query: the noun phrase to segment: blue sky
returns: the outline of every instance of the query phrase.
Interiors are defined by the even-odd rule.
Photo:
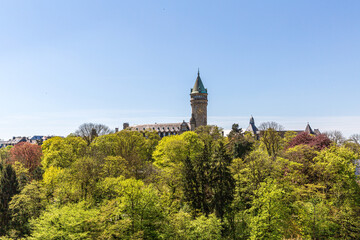
[[[360,132],[359,90],[360,86],[360,1],[279,1],[79,1],[65,1],[15,0],[11,1],[0,1],[0,97],[2,102],[0,113],[0,138],[5,139],[19,135],[52,134],[65,136],[75,131],[80,124],[87,122],[103,123],[112,128],[121,127],[123,122],[134,124],[158,122],[179,122],[190,118],[189,94],[199,67],[202,79],[209,92],[208,116],[210,124],[216,124],[228,130],[234,122],[246,129],[250,115],[254,115],[256,123],[275,120],[287,129],[304,129],[307,122],[323,131],[337,129],[348,135]]]

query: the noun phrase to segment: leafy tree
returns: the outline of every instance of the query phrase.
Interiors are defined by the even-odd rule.
[[[305,132],[302,132],[292,139],[287,146],[289,148],[302,144],[311,146],[315,148],[316,149],[321,150],[330,146],[331,142],[331,141],[326,135],[322,134],[315,136],[313,136]]]
[[[250,239],[282,239],[285,235],[285,230],[287,226],[287,222],[289,215],[289,210],[285,201],[285,191],[273,180],[268,179],[266,182],[262,182],[260,188],[254,192],[255,194],[250,211],[251,215],[249,226],[251,230],[250,231]]]
[[[47,199],[51,199],[54,197],[54,193],[57,188],[61,185],[62,177],[64,176],[65,170],[58,167],[51,166],[45,170],[42,183],[43,183],[45,190],[45,192]]]
[[[79,191],[81,199],[87,200],[92,199],[95,193],[96,189],[96,183],[100,180],[101,174],[101,166],[100,162],[93,158],[89,157],[85,157],[79,159],[74,162],[69,171],[71,177],[69,180]]]
[[[10,159],[10,151],[12,147],[13,149],[13,146],[8,146],[4,148],[0,148],[0,163],[3,164],[9,161]]]
[[[358,155],[356,156],[359,156],[358,158],[360,158],[360,149],[360,144],[354,142],[349,140],[350,141],[346,141],[343,145],[345,147],[349,149],[355,153]]]
[[[186,239],[191,239],[198,240],[196,239],[207,240],[212,240],[221,239],[221,231],[222,229],[220,220],[216,218],[214,214],[207,216],[207,219],[204,215],[198,217],[194,220],[189,222],[191,223],[188,226],[187,234],[188,238]]]
[[[251,151],[254,145],[254,140],[253,136],[245,135],[242,132],[241,128],[238,128],[238,124],[233,124],[232,129],[229,134],[228,136],[229,142],[228,146],[233,158],[243,158],[247,153]]]
[[[148,174],[149,166],[152,161],[151,155],[154,148],[153,144],[157,143],[154,136],[150,134],[148,140],[140,132],[128,130],[124,130],[117,133],[100,136],[92,143],[90,147],[95,158],[103,159],[110,156],[116,157],[120,157],[125,160],[126,171],[124,171],[124,174],[127,174],[126,177],[134,177],[138,179],[144,179]]]
[[[212,125],[208,125],[206,126],[199,126],[195,131],[204,144],[206,144],[209,146],[213,146],[214,143],[223,138],[223,133],[222,129],[216,126]]]
[[[316,136],[315,137],[311,143],[310,146],[312,146],[316,149],[321,150],[325,148],[327,148],[331,145],[331,141],[325,134],[321,134]]]
[[[160,140],[160,137],[156,131],[144,131],[143,134],[145,138],[144,153],[146,161],[151,162],[155,161],[154,160],[152,155],[156,148]]]
[[[129,176],[131,175],[127,168],[127,163],[125,159],[123,157],[119,156],[109,156],[105,157],[101,167],[101,178],[110,177]]]
[[[290,174],[294,177],[293,181],[295,181],[299,184],[313,184],[317,182],[318,176],[314,168],[314,162],[315,164],[314,158],[318,155],[318,151],[314,148],[307,145],[298,145],[288,149],[284,154],[285,159],[289,160],[292,167],[288,166],[286,171],[285,169],[286,174]],[[300,165],[293,164],[297,163]]]
[[[102,195],[105,195],[107,199],[116,199],[116,202],[111,200],[106,203],[105,208],[114,207],[113,211],[117,216],[115,216],[115,224],[120,224],[123,220],[128,219],[130,220],[130,225],[127,225],[130,236],[137,236],[146,239],[158,239],[162,228],[164,216],[162,209],[160,200],[152,186],[145,186],[141,180],[129,179],[124,180],[123,176],[118,178],[106,178],[101,184]],[[109,221],[112,219],[103,219],[100,221],[105,222]],[[112,214],[107,214],[108,217],[114,216]]]
[[[289,143],[297,136],[297,133],[293,131],[286,131],[284,135],[283,142],[284,140],[284,148],[288,148]]]
[[[302,132],[295,137],[289,142],[288,147],[289,148],[299,145],[303,144],[304,145],[310,145],[313,140],[313,137],[309,134],[305,132]]]
[[[275,159],[279,152],[282,148],[282,140],[279,134],[275,129],[270,128],[262,132],[261,141],[264,145],[269,155]]]
[[[220,220],[216,218],[215,214],[211,214],[207,217],[203,215],[201,215],[194,219],[192,217],[188,212],[181,211],[171,216],[170,220],[169,225],[165,234],[165,239],[184,240],[211,240],[222,239],[221,237],[222,225]]]
[[[41,164],[45,169],[51,166],[59,167],[62,168],[66,168],[70,166],[75,160],[84,156],[86,152],[87,148],[87,144],[82,138],[70,136],[65,138],[58,137],[54,137],[50,139],[45,141],[42,146],[43,158]]]
[[[96,239],[96,231],[95,219],[99,214],[98,209],[89,209],[84,201],[79,203],[66,205],[58,207],[51,206],[45,211],[41,214],[39,218],[30,220],[33,231],[30,239],[50,239]]]
[[[19,185],[18,185],[20,192],[25,186],[25,185],[29,183],[30,178],[29,169],[25,168],[23,164],[20,162],[15,162],[11,164],[14,170],[15,170]]]
[[[346,239],[350,236],[360,236],[359,226],[360,228],[360,207],[360,186],[356,181],[354,160],[357,156],[350,150],[344,147],[333,147],[320,152],[318,156],[315,159],[315,166],[319,179],[319,183],[324,186],[323,191],[326,198],[330,201],[329,206],[335,207],[337,210],[333,216],[332,214],[332,222],[336,224],[336,228],[332,228],[331,232],[333,237]]]
[[[193,158],[199,156],[203,147],[203,143],[199,139],[197,134],[193,132],[186,132],[180,135],[175,135],[163,138],[159,143],[155,150],[153,154],[155,161],[155,165],[161,168],[170,168],[175,167],[180,165],[184,162],[187,157]]]
[[[144,235],[141,231],[134,234],[131,234],[132,219],[125,217],[124,218],[124,214],[122,210],[124,208],[123,204],[115,199],[112,199],[102,206],[100,208],[99,214],[94,220],[96,224],[97,228],[96,239],[139,239]]]
[[[203,144],[196,133],[188,131],[180,135],[174,135],[161,139],[153,154],[154,161],[154,165],[159,169],[158,174],[158,185],[168,197],[169,201],[169,205],[176,205],[183,200],[183,196],[182,192],[183,188],[184,171],[183,170],[184,164],[187,158],[192,162],[202,154]],[[165,185],[165,187],[160,187],[161,185]]]
[[[42,153],[41,146],[34,144],[33,144],[26,142],[21,142],[13,147],[10,151],[10,155],[11,163],[19,162],[20,163],[29,171],[31,177],[33,177],[36,169],[41,166],[41,161]]]
[[[32,218],[38,218],[42,210],[44,210],[47,204],[45,195],[44,190],[40,183],[36,181],[32,181],[30,184],[26,185],[24,189],[18,194],[14,196],[9,204],[9,210],[11,211],[12,219],[12,224],[13,228],[17,230],[17,237],[23,237],[29,235],[31,232],[29,221]]]
[[[18,183],[15,172],[11,165],[4,165],[6,166],[2,168],[0,179],[0,236],[4,235],[8,229],[11,221],[11,215],[9,209],[9,203],[14,195],[18,193]]]

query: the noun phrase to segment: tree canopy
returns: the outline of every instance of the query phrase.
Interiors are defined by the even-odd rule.
[[[325,135],[312,136],[306,133],[284,132],[279,133],[279,126],[272,125],[261,132],[260,138],[244,132],[235,124],[228,136],[223,136],[222,129],[215,126],[200,127],[193,131],[161,138],[156,132],[124,130],[116,133],[106,132],[94,132],[89,140],[81,136],[70,135],[66,138],[54,137],[45,141],[42,146],[22,144],[0,150],[0,239],[176,239],[180,240],[219,239],[360,239],[360,187],[359,178],[355,173],[356,163],[360,156],[360,147],[357,134],[347,140],[337,141]]]

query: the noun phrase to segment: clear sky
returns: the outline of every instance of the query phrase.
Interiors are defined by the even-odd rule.
[[[75,131],[80,124],[87,122],[103,123],[112,128],[121,127],[124,121],[131,124],[189,121],[190,111],[189,92],[195,81],[198,67],[204,84],[209,93],[208,119],[210,123],[228,129],[236,122],[245,129],[252,114],[257,124],[266,121],[276,121],[288,129],[304,129],[307,122],[321,131],[339,129],[347,136],[353,133],[360,133],[360,110],[359,106],[360,70],[360,1],[333,1],[329,0],[307,1],[276,0],[272,1],[155,1],[101,1],[9,0],[0,2],[0,96],[2,104],[0,110],[0,138],[7,139],[13,136],[23,136],[52,134],[65,136]]]

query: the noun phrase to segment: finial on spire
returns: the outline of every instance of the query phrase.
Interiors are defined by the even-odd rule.
[[[198,70],[198,77],[200,75],[199,72],[199,67]]]

